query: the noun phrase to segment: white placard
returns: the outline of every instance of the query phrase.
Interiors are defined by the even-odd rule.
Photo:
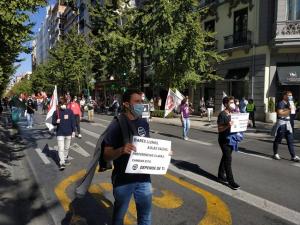
[[[133,144],[136,148],[136,152],[132,152],[128,161],[125,173],[146,174],[154,174],[161,175],[166,174],[168,168],[171,160],[170,151],[171,153],[171,141],[156,139],[134,136],[133,139]]]
[[[243,132],[247,130],[249,118],[249,113],[239,113],[235,114],[231,114],[231,120],[233,123],[233,124],[230,131],[231,133],[236,132]]]

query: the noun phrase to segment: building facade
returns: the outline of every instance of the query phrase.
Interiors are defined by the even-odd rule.
[[[266,112],[268,112],[268,98],[273,97],[278,101],[282,92],[288,89],[292,91],[296,99],[300,99],[300,56],[299,52],[300,46],[300,24],[298,18],[300,16],[298,6],[300,7],[300,0],[205,0],[201,1],[201,6],[210,8],[202,21],[204,29],[210,30],[216,32],[216,49],[225,56],[227,60],[215,66],[217,74],[221,76],[223,80],[200,85],[194,90],[190,90],[190,94],[197,109],[200,98],[203,97],[207,100],[212,97],[215,101],[215,112],[221,111],[221,104],[224,92],[239,99],[243,97],[254,99],[257,111],[257,119],[264,120]]]

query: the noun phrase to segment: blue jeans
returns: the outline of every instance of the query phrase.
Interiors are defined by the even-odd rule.
[[[135,200],[137,212],[137,217],[138,225],[151,225],[151,221],[152,195],[152,186],[150,182],[134,182],[136,183],[131,183],[120,186],[114,187],[113,194],[115,199],[113,213],[113,220],[112,225],[124,225],[124,218],[128,208],[131,197],[133,195]]]
[[[27,126],[28,126],[32,127],[33,123],[33,114],[31,114],[27,113]]]
[[[183,118],[183,137],[188,137],[188,135],[190,127],[190,119],[188,118]]]
[[[278,147],[279,143],[281,143],[283,137],[285,137],[287,142],[288,148],[289,151],[292,158],[295,157],[295,153],[293,143],[293,134],[288,131],[286,125],[282,125],[278,128],[277,133],[277,134],[273,143],[273,149],[274,155],[278,153]]]

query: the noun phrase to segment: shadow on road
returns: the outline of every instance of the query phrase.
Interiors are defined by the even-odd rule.
[[[26,145],[16,130],[9,130],[3,127],[6,125],[0,122],[0,197],[0,225],[22,225],[30,223],[33,220],[47,213],[50,208],[56,207],[57,201],[48,205],[41,203],[39,188],[36,183],[26,177],[22,177],[23,169],[19,167],[24,163],[24,150],[26,149]]]
[[[61,225],[110,225],[111,223],[113,208],[113,204],[101,194],[97,193],[88,194],[83,198],[75,198],[69,206],[70,211],[66,215],[64,219],[62,220]]]

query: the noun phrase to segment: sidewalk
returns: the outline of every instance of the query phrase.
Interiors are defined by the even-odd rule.
[[[208,129],[217,132],[217,117],[212,117],[211,122],[209,122],[207,117],[202,118],[199,116],[192,115],[190,118],[191,122],[191,128],[201,130],[206,130]],[[256,121],[256,128],[250,128],[245,132],[248,133],[259,133],[270,134],[273,124],[259,121]],[[181,122],[179,117],[177,118],[164,118],[152,117],[152,118],[151,122],[155,122],[157,123],[173,125],[182,127]],[[296,120],[298,121],[295,121],[295,139],[300,140],[300,121]]]
[[[7,128],[5,118],[0,117],[0,197],[0,225],[22,225],[26,224],[31,225],[39,225],[44,224],[51,225],[47,212],[47,207],[43,205],[43,201],[40,194],[38,185],[32,179],[32,175],[27,164],[27,160],[24,153],[26,149],[26,144],[23,142],[16,129]]]

